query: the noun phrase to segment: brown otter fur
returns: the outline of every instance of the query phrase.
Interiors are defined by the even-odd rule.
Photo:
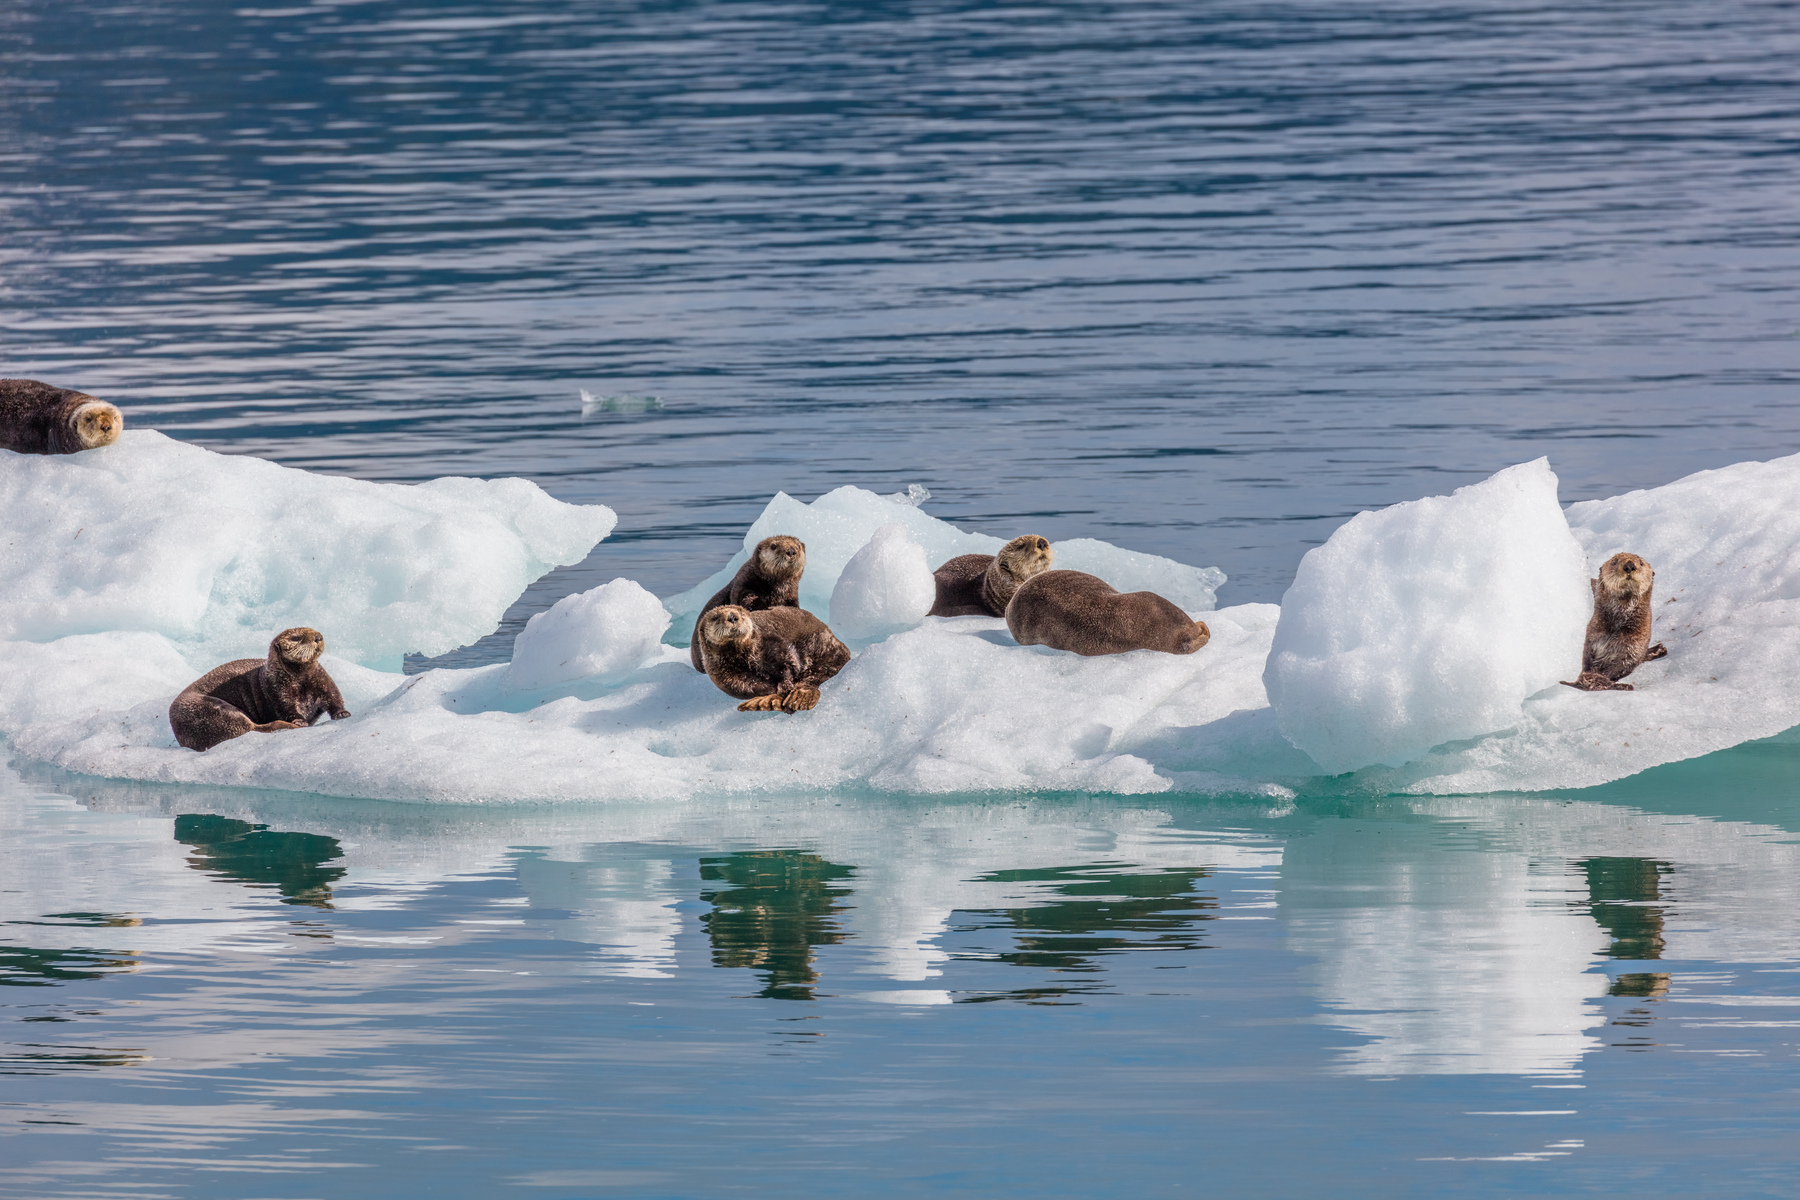
[[[1015,590],[1025,581],[1049,569],[1054,558],[1050,543],[1039,535],[1024,535],[1009,542],[995,555],[961,554],[935,569],[936,597],[929,615],[945,617],[967,615],[1002,617]]]
[[[1170,600],[1151,592],[1121,593],[1098,577],[1078,571],[1056,570],[1037,575],[1019,586],[1005,612],[1008,630],[1020,645],[1044,645],[1086,656],[1108,655],[1146,649],[1175,654],[1194,653],[1211,639],[1206,623],[1192,620]]]
[[[700,625],[707,613],[720,606],[730,604],[752,611],[760,611],[778,607],[797,607],[800,580],[805,566],[805,546],[799,539],[785,535],[775,535],[761,541],[727,586],[710,598],[697,616],[690,646],[691,662],[695,669],[704,673],[700,636]]]
[[[335,720],[350,717],[338,688],[317,660],[325,648],[322,635],[308,627],[285,629],[272,640],[267,659],[235,660],[214,669],[187,687],[170,706],[169,718],[179,744],[201,752],[249,732],[267,732],[304,727],[326,712]]]
[[[0,447],[27,454],[68,454],[111,444],[117,440],[124,424],[118,408],[89,394],[26,379],[0,379]]]
[[[818,685],[833,677],[850,660],[850,652],[820,619],[798,607],[780,607],[754,612],[733,604],[713,608],[702,620],[695,643],[702,646],[708,675],[723,692],[744,700],[739,711],[778,710],[790,713],[813,708],[820,699]]]
[[[1560,681],[1581,690],[1634,690],[1632,685],[1618,682],[1644,662],[1666,657],[1667,651],[1661,643],[1651,645],[1653,570],[1645,560],[1633,553],[1617,553],[1601,566],[1598,577],[1589,582],[1595,601],[1594,612],[1587,626],[1581,671],[1576,681]]]

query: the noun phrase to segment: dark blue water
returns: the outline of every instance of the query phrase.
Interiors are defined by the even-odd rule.
[[[13,2],[0,11],[0,374],[45,378],[114,398],[136,426],[312,469],[390,480],[518,474],[622,517],[589,561],[542,580],[471,659],[493,658],[531,610],[619,574],[668,595],[718,567],[771,493],[928,485],[934,514],[990,531],[1097,537],[1227,571],[1223,602],[1278,599],[1301,555],[1356,510],[1437,492],[1547,453],[1574,501],[1800,446],[1800,6],[1781,3],[654,4]],[[1800,757],[1791,741],[1747,747],[1570,796],[1426,800],[770,797],[705,806],[450,809],[85,780],[21,761],[0,769],[0,1189],[27,1197],[1117,1196],[1792,1195],[1800,1184]],[[662,398],[661,409],[583,414],[578,389]]]

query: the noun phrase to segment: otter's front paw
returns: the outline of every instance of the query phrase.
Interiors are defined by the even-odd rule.
[[[792,713],[813,709],[820,700],[820,693],[818,689],[809,685],[799,685],[781,697],[780,706],[783,712]]]
[[[1668,653],[1665,646],[1661,643],[1657,643],[1646,650],[1644,657],[1644,661],[1650,661],[1667,657]]]
[[[782,696],[772,694],[752,698],[741,703],[738,707],[738,711],[744,712],[755,711],[772,711],[779,710],[782,705]]]
[[[253,726],[254,731],[261,732],[273,732],[307,727],[303,722],[278,720],[259,725]]]
[[[342,720],[349,719],[352,714],[347,710],[335,710],[330,713],[331,719],[336,720]]]

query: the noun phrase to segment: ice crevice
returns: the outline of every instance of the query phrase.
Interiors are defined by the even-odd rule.
[[[1222,573],[1082,538],[1054,543],[1058,564],[1167,596],[1212,627],[1212,643],[1189,657],[1143,652],[1091,659],[1013,643],[1000,619],[927,617],[929,568],[958,553],[991,552],[1027,528],[970,532],[933,517],[917,501],[845,486],[807,503],[778,493],[744,535],[744,550],[688,591],[662,600],[625,578],[562,600],[530,621],[506,664],[398,675],[403,652],[439,653],[487,634],[532,578],[582,558],[614,528],[610,509],[558,502],[525,480],[377,484],[314,474],[133,431],[114,446],[66,457],[0,456],[0,729],[15,754],[92,775],[431,802],[666,799],[807,791],[1289,794],[1343,789],[1446,794],[1581,788],[1800,726],[1800,684],[1784,667],[1800,660],[1800,456],[1706,471],[1661,487],[1561,508],[1548,462],[1522,463],[1456,492],[1357,515],[1305,558],[1283,603],[1214,608]],[[800,603],[840,628],[856,655],[805,714],[744,714],[688,664],[685,646],[697,610],[763,536],[797,535],[809,550]],[[326,632],[329,668],[355,717],[282,734],[244,736],[201,755],[175,747],[166,708],[178,690],[218,661],[262,655],[273,632],[300,623]],[[1578,670],[1590,574],[1619,549],[1639,552],[1656,568],[1655,633],[1670,657],[1638,668],[1635,692],[1581,693],[1557,684]]]

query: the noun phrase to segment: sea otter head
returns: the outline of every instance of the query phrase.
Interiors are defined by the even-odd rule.
[[[1015,586],[1051,568],[1054,558],[1054,553],[1047,539],[1036,535],[1025,535],[1008,542],[998,553],[996,561],[1001,571],[1010,578]]]
[[[715,646],[722,646],[733,643],[748,643],[754,638],[756,630],[749,611],[737,605],[723,605],[709,611],[700,623],[700,635],[705,643]]]
[[[323,652],[325,644],[323,636],[316,630],[304,626],[284,630],[275,637],[270,646],[270,656],[291,667],[304,667],[316,662]]]
[[[1604,596],[1618,602],[1632,602],[1648,597],[1652,589],[1654,573],[1650,565],[1637,554],[1623,552],[1614,555],[1600,568],[1598,590]]]
[[[72,425],[76,436],[83,448],[90,449],[112,444],[118,440],[123,427],[123,419],[119,409],[110,403],[91,398],[76,408],[72,415]]]
[[[799,577],[805,568],[805,546],[799,539],[786,535],[776,535],[762,540],[756,547],[755,554],[759,572],[764,578],[773,581],[783,581]]]

